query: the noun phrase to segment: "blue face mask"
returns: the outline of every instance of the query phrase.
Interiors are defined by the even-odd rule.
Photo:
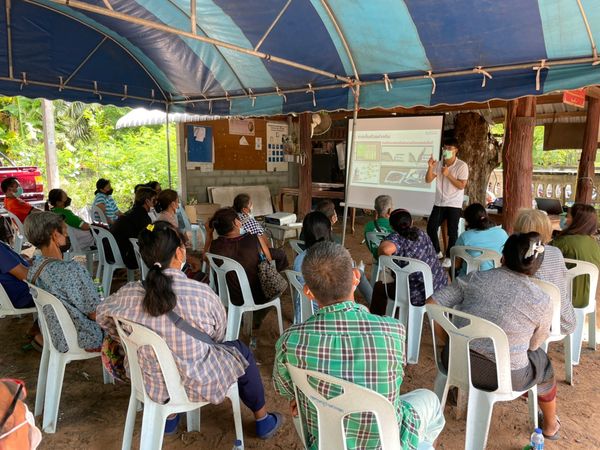
[[[567,227],[567,220],[566,215],[561,215],[560,220],[560,229],[563,230]]]
[[[242,226],[239,231],[240,233],[240,235],[242,235],[247,233],[244,227]]]
[[[17,197],[18,198],[22,196],[24,192],[22,186],[18,186],[18,187],[14,194],[16,198]]]

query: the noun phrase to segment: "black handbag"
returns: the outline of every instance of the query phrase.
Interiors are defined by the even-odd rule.
[[[275,261],[267,259],[259,245],[259,253],[260,261],[258,265],[258,275],[263,293],[266,299],[270,301],[280,296],[287,288],[288,284],[286,279],[277,271]]]

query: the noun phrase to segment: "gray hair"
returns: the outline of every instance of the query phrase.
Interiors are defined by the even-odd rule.
[[[28,215],[24,223],[24,232],[29,242],[36,247],[40,248],[50,244],[52,234],[55,230],[61,232],[63,227],[64,219],[61,215],[48,211],[41,212],[33,212]]]
[[[316,298],[321,304],[326,305],[348,300],[347,296],[351,292],[353,279],[352,263],[352,259],[349,252],[341,245],[331,242],[321,242],[314,245],[307,250],[302,266],[302,272],[306,284]]]
[[[378,215],[381,216],[387,212],[391,211],[393,208],[393,204],[391,196],[387,195],[380,195],[375,198],[374,204],[374,208]]]

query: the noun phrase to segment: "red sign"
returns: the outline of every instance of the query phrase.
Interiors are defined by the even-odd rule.
[[[563,91],[563,103],[580,108],[583,108],[585,105],[585,101],[586,95],[584,89],[579,89],[575,90]]]

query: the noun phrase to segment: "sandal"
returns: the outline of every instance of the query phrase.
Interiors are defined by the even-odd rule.
[[[552,435],[547,435],[546,433],[542,433],[545,439],[552,441],[556,441],[560,439],[560,436],[561,422],[558,416],[556,416],[556,419],[559,426],[558,427],[557,431]],[[538,413],[538,425],[542,430],[544,417],[542,412],[540,410]]]

